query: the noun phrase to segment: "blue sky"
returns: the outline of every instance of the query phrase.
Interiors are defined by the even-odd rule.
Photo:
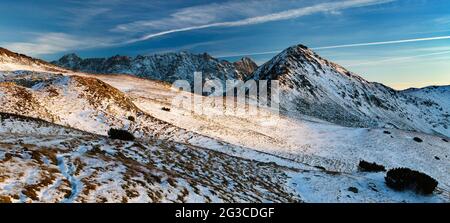
[[[44,0],[36,1],[14,0],[2,0],[0,4],[0,46],[22,53],[48,60],[56,59],[64,54],[74,52],[84,57],[101,57],[119,54],[132,56],[183,50],[198,53],[207,52],[214,56],[233,61],[245,55],[249,56],[261,64],[273,57],[276,53],[289,46],[301,43],[315,49],[320,55],[344,66],[371,81],[377,81],[398,89],[431,85],[450,85],[450,1],[446,0],[255,0],[242,1],[172,0],[135,1],[113,0]]]

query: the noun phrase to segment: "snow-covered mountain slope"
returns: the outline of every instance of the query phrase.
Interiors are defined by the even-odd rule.
[[[0,82],[0,101],[1,105],[0,108],[0,112],[12,112],[12,113],[24,115],[32,117],[40,117],[50,121],[55,121],[55,116],[52,115],[50,111],[46,108],[39,102],[39,98],[34,95],[31,91],[24,87],[16,85],[15,83],[5,82]]]
[[[112,140],[93,134],[52,124],[45,121],[21,116],[0,113],[0,198],[0,202],[306,202],[446,202],[448,198],[441,190],[432,196],[421,196],[408,192],[399,193],[386,188],[381,174],[369,174],[359,173],[354,175],[330,173],[320,170],[306,170],[282,167],[272,163],[264,163],[227,155],[222,153],[187,145],[167,142],[142,140],[131,142]],[[350,187],[358,189],[349,191]]]
[[[244,158],[257,156],[259,161],[273,158],[269,154],[269,158],[250,149],[227,143],[218,139],[202,135],[153,117],[136,106],[126,94],[98,79],[89,74],[84,74],[79,73],[66,76],[48,73],[42,73],[41,82],[34,78],[35,72],[17,72],[4,73],[6,82],[1,83],[9,87],[0,88],[0,99],[4,104],[0,111],[7,113],[25,115],[62,125],[105,136],[110,128],[116,128],[130,131],[138,138],[161,140],[187,144],[198,147],[202,147]],[[288,166],[303,166],[297,162]],[[31,87],[29,79],[36,81]],[[17,94],[17,90],[26,93]],[[237,150],[241,154],[234,154]],[[5,80],[0,79],[0,83]]]
[[[446,115],[450,115],[450,86],[431,86],[429,87],[422,88],[418,89],[419,88],[413,88],[402,91],[402,93],[407,94],[405,95],[410,95],[423,99],[425,104],[427,104],[431,105],[437,103],[442,106],[443,110],[446,111]]]
[[[358,128],[344,127],[318,120],[309,121],[294,119],[288,116],[277,116],[268,111],[261,109],[257,115],[245,114],[230,114],[224,115],[220,109],[205,103],[203,108],[212,112],[201,114],[195,113],[188,108],[172,107],[172,100],[182,94],[187,97],[193,97],[190,92],[171,91],[168,84],[147,80],[139,80],[132,76],[125,77],[117,75],[96,75],[94,76],[126,93],[141,110],[157,118],[190,131],[231,144],[273,155],[289,160],[311,166],[320,166],[330,171],[353,174],[358,172],[357,165],[360,160],[365,160],[382,164],[389,168],[402,167],[407,167],[425,172],[439,180],[441,186],[448,191],[450,187],[450,164],[450,146],[449,139],[420,133],[397,130]],[[424,141],[420,143],[413,140],[417,136]],[[238,155],[243,150],[236,150],[233,154]],[[161,110],[164,107],[170,108],[170,111]],[[247,158],[256,156],[243,154]],[[274,161],[282,166],[282,161]]]
[[[0,71],[13,71],[20,70],[41,71],[45,71],[60,72],[65,70],[63,69],[39,59],[32,58],[25,55],[12,52],[6,49],[0,47]]]
[[[303,45],[298,45],[289,48],[258,68],[250,78],[258,80],[280,80],[281,106],[285,114],[292,116],[302,114],[315,117],[345,126],[360,127],[385,127],[419,131],[432,134],[450,136],[450,120],[446,106],[449,102],[450,98],[443,97],[434,103],[429,103],[429,99],[422,98],[404,94],[381,84],[369,82],[340,66],[324,59]]]
[[[217,78],[221,80],[234,79],[244,79],[256,69],[257,65],[248,57],[234,63],[223,60],[216,59],[207,54],[193,54],[185,52],[179,53],[169,53],[146,56],[138,56],[133,58],[125,56],[116,56],[108,58],[100,58],[82,59],[75,54],[71,54],[64,56],[57,61],[51,62],[56,65],[76,71],[81,71],[90,73],[107,74],[128,74],[151,79],[172,82],[179,80],[187,80],[192,84],[194,72],[202,72],[205,79],[212,79]]]
[[[113,127],[119,128],[130,123],[127,116],[136,116],[137,109],[132,102],[119,91],[94,78],[58,75],[47,73],[40,73],[41,78],[36,79],[32,71],[29,74],[21,72],[17,75],[14,71],[6,75],[3,81],[9,81],[4,83],[1,89],[4,96],[0,99],[3,103],[1,110],[5,112],[25,115],[72,127],[76,127],[83,130],[99,134],[105,135],[108,130]]]
[[[288,177],[285,169],[277,166],[240,159],[220,153],[185,145],[156,141],[126,142],[108,139],[104,137],[59,126],[40,120],[0,113],[1,120],[0,139],[0,201],[23,202],[300,202],[299,198],[287,183]],[[14,128],[14,132],[7,131]]]

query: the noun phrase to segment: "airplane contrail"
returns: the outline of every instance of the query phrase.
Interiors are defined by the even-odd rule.
[[[421,38],[410,39],[394,40],[390,41],[374,42],[362,43],[350,44],[338,45],[319,47],[314,47],[310,49],[317,50],[324,50],[328,49],[345,48],[356,47],[367,46],[371,46],[384,45],[395,44],[408,43],[415,42],[430,41],[441,40],[450,39],[450,36],[439,36],[435,37],[431,37]],[[216,56],[219,58],[231,57],[248,56],[260,55],[273,54],[279,53],[283,50],[275,50],[273,51],[260,52],[252,53],[246,53],[230,55]]]
[[[450,39],[450,36],[441,36],[437,37],[420,38],[412,39],[407,39],[390,41],[376,42],[363,43],[351,44],[340,45],[330,46],[311,48],[317,50],[330,49],[343,48],[354,47],[365,46],[384,45],[393,44],[404,43],[417,42],[426,41],[439,40]]]

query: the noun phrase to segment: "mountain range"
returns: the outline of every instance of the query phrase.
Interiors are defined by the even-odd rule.
[[[392,128],[417,131],[444,136],[450,136],[450,110],[445,100],[438,100],[428,97],[416,97],[417,93],[409,91],[398,91],[379,83],[369,82],[340,66],[321,57],[303,45],[296,45],[285,50],[266,63],[258,67],[250,58],[244,58],[234,63],[213,58],[207,54],[196,55],[184,52],[147,56],[138,56],[134,58],[123,56],[116,56],[109,58],[102,58],[82,59],[73,53],[51,63],[71,70],[101,74],[128,74],[151,79],[165,81],[171,83],[177,80],[187,80],[193,85],[193,72],[202,71],[205,79],[218,79],[223,82],[228,79],[245,80],[279,80],[281,87],[281,107],[283,114],[293,117],[306,115],[348,127]],[[450,95],[442,92],[443,98]],[[420,92],[421,88],[414,91]]]
[[[198,55],[185,52],[136,57],[116,56],[110,58],[82,59],[73,54],[67,55],[52,64],[0,48],[0,201],[7,202],[450,202],[450,173],[449,86],[397,91],[381,84],[369,82],[340,66],[321,57],[302,44],[288,48],[268,62],[258,67],[249,57],[233,63],[203,54]],[[170,83],[179,79],[193,80],[193,71],[203,71],[208,79],[280,80],[282,116],[274,115],[271,110],[260,109],[258,115],[241,114],[221,115],[214,113],[198,114],[187,108],[173,107],[171,101],[177,96],[192,97],[192,92],[172,91]],[[379,163],[387,168],[406,167],[423,172],[438,180],[439,186],[431,197],[392,190],[385,185],[383,173],[364,173],[357,167],[360,160]],[[136,136],[134,141],[115,140],[107,136],[111,128],[125,130]],[[205,104],[203,109],[216,110],[212,105]]]
[[[58,60],[51,63],[54,65],[76,71],[100,74],[128,74],[140,77],[171,82],[178,80],[186,80],[193,84],[193,72],[202,72],[205,79],[210,79],[217,78],[223,81],[231,79],[243,80],[254,71],[257,67],[256,63],[249,58],[244,58],[234,63],[214,58],[207,53],[201,54],[194,54],[186,52],[180,52],[178,53],[169,53],[146,56],[141,56],[131,57],[118,55],[108,58],[94,58],[82,59],[75,54],[69,54],[64,56]]]

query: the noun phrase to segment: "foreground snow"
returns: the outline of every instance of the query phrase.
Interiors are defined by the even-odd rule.
[[[386,188],[381,174],[368,174],[362,173],[350,174],[336,173],[315,169],[287,168],[279,165],[239,158],[210,150],[182,144],[154,141],[122,142],[85,132],[56,125],[40,120],[1,113],[0,144],[0,201],[5,202],[446,202],[449,198],[440,190],[432,196],[420,196],[407,192],[399,193]],[[17,126],[12,133],[10,126]],[[349,191],[350,186],[358,190]]]
[[[201,115],[194,113],[189,109],[171,106],[172,98],[180,94],[191,98],[191,93],[172,91],[168,84],[125,76],[101,75],[95,76],[79,73],[71,73],[67,76],[48,73],[23,72],[3,72],[0,92],[1,112],[15,113],[56,123],[60,126],[33,119],[2,115],[0,134],[0,155],[2,167],[1,197],[4,201],[21,202],[199,202],[436,202],[449,202],[449,143],[444,138],[408,131],[343,127],[305,116],[301,119],[275,115],[269,111],[260,110],[259,115],[234,114],[220,115],[218,108],[206,105],[204,109],[214,112]],[[362,159],[383,164],[388,168],[407,167],[427,173],[439,181],[439,187],[433,196],[421,196],[408,192],[397,193],[384,185],[384,173],[368,174],[359,172],[356,165]],[[126,129],[133,132],[139,139],[137,143],[131,143],[109,140],[103,136],[110,127]],[[161,179],[168,174],[166,181],[147,178],[156,166]],[[414,137],[422,138],[422,143],[414,141]],[[171,111],[164,111],[162,107],[168,107]],[[130,171],[137,179],[128,176]]]
[[[357,172],[357,165],[360,160],[366,160],[384,165],[388,168],[407,167],[427,173],[437,179],[442,187],[449,191],[450,179],[450,156],[450,145],[447,138],[438,137],[419,133],[399,130],[386,129],[353,128],[343,127],[311,118],[307,120],[300,120],[282,116],[276,116],[267,111],[260,111],[259,116],[241,115],[216,115],[221,111],[211,114],[198,115],[189,110],[171,106],[172,99],[178,94],[188,95],[191,93],[171,91],[169,85],[146,80],[137,80],[133,77],[109,76],[98,76],[96,77],[127,93],[139,108],[157,118],[172,124],[203,135],[236,145],[271,154],[313,166],[321,166],[328,170],[349,173]],[[424,141],[420,143],[413,140],[414,136],[420,138]],[[171,112],[163,111],[161,107],[171,107]],[[208,109],[216,109],[214,106]]]

